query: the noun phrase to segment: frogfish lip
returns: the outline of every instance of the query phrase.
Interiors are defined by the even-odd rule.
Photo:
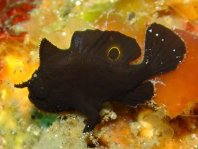
[[[24,82],[21,84],[15,84],[14,87],[19,88],[24,88],[29,86],[30,82],[29,80],[25,82]]]

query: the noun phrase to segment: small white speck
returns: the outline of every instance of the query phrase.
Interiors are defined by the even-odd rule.
[[[180,57],[181,56],[176,56],[176,59],[179,59]]]
[[[62,36],[66,36],[66,32],[62,32]]]
[[[155,34],[157,38],[159,35],[158,33]]]
[[[164,62],[161,62],[161,66],[163,63]]]
[[[149,29],[149,32],[152,33],[152,29]]]
[[[34,75],[33,73],[33,77],[36,78],[37,76],[36,72]]]
[[[149,62],[148,58],[145,63],[148,64]]]
[[[177,49],[173,49],[173,52],[177,51],[175,50]]]
[[[81,1],[77,1],[75,2],[76,6],[79,6],[81,3]]]
[[[162,37],[161,41],[164,42],[164,39]]]
[[[30,55],[33,55],[34,53],[34,51],[32,51],[31,50]]]

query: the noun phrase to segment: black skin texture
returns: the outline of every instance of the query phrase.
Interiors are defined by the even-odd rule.
[[[21,88],[28,87],[30,101],[38,108],[47,112],[62,112],[68,110],[77,110],[87,116],[87,123],[84,129],[84,132],[91,131],[100,120],[99,112],[103,103],[107,101],[115,101],[123,103],[129,106],[135,106],[139,104],[142,104],[151,99],[154,94],[154,88],[152,83],[147,81],[150,77],[168,72],[175,69],[183,59],[186,51],[184,43],[173,31],[159,24],[153,23],[147,28],[145,40],[145,49],[143,62],[139,64],[128,64],[141,56],[141,51],[139,46],[135,39],[114,31],[87,30],[83,31],[76,31],[72,38],[70,48],[62,50],[51,44],[47,39],[42,39],[40,47],[40,66],[33,74],[31,79],[21,84],[15,85],[15,87]]]

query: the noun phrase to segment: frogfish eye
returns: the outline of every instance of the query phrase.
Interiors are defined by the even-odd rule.
[[[120,49],[117,47],[111,47],[108,51],[108,55],[107,53],[108,58],[112,61],[115,61],[119,59],[120,57],[120,53],[121,55]]]

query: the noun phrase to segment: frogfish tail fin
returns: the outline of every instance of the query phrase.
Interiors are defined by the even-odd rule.
[[[146,32],[145,45],[145,47],[144,64],[148,65],[152,75],[162,74],[170,71],[176,69],[179,63],[181,63],[184,57],[186,50],[185,45],[181,38],[179,36],[169,29],[159,24],[153,23],[148,28]]]

